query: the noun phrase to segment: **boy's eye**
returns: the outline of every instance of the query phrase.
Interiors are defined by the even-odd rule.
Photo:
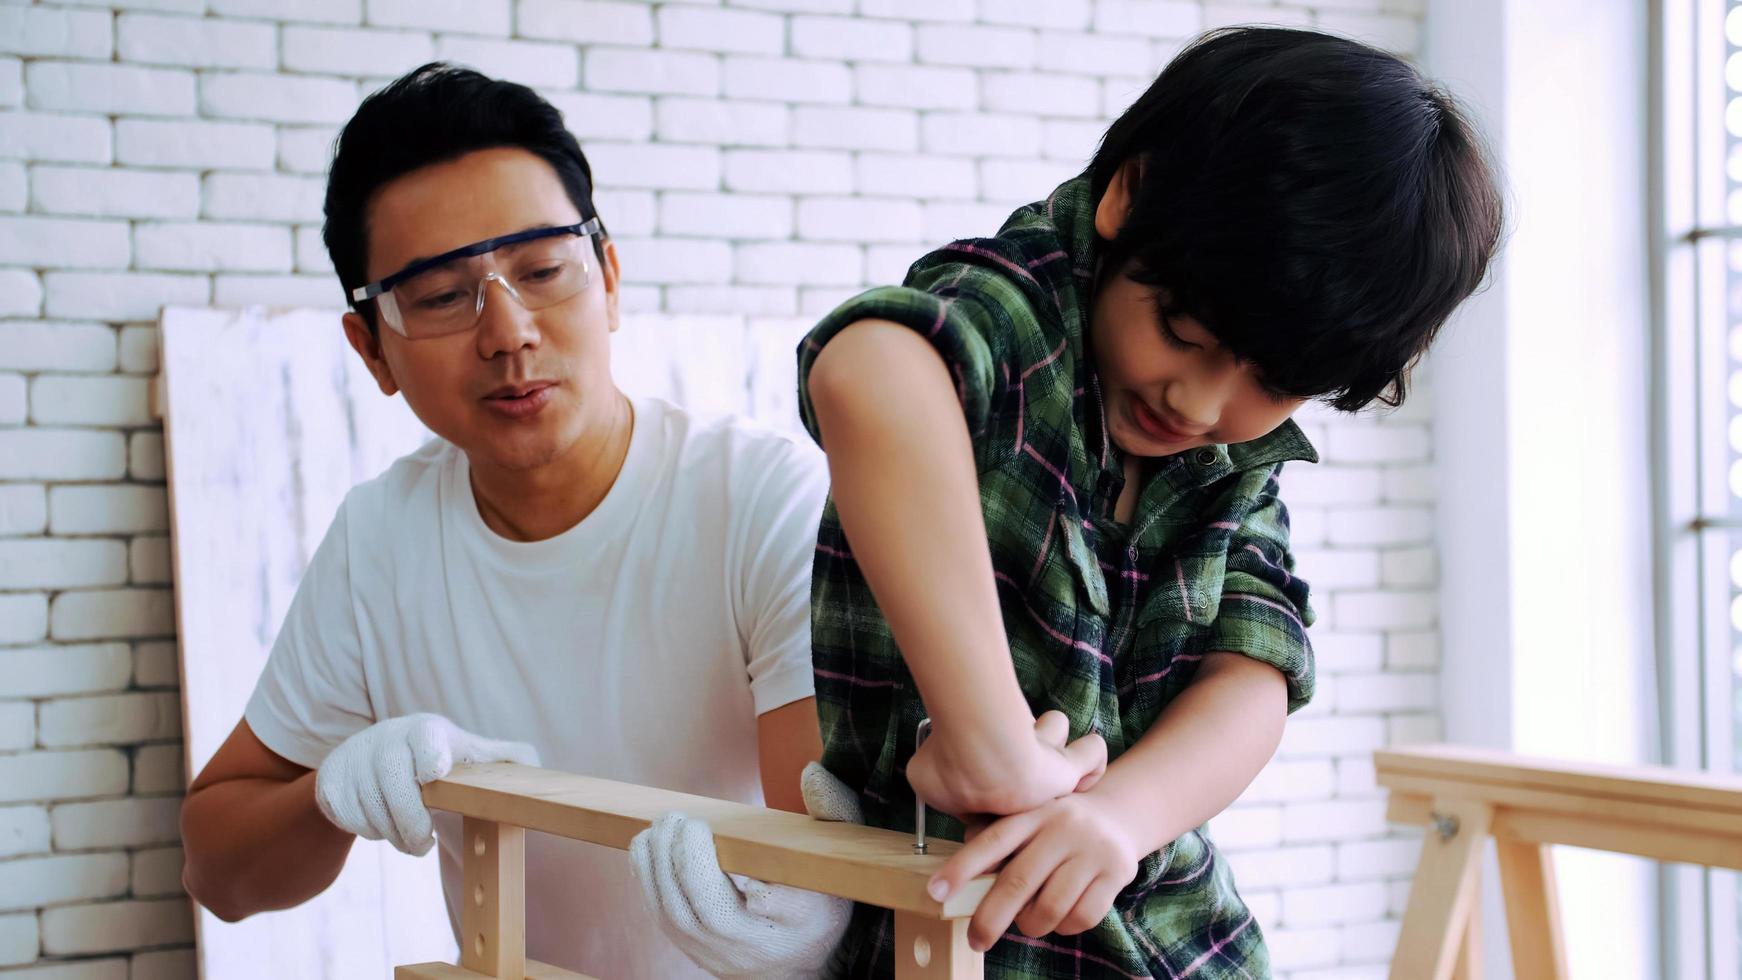
[[[1164,313],[1158,316],[1161,332],[1165,341],[1171,346],[1181,351],[1199,349],[1200,345],[1185,340],[1178,334],[1172,325],[1171,318]]]
[[[1265,398],[1273,404],[1282,405],[1295,400],[1297,396],[1281,389],[1269,382],[1261,375],[1255,375],[1254,380]]]

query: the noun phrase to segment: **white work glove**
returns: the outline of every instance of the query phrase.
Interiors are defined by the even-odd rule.
[[[335,826],[369,840],[387,840],[401,852],[421,856],[435,843],[431,816],[421,798],[421,785],[445,777],[456,763],[510,762],[538,766],[537,750],[525,743],[491,740],[466,732],[441,715],[421,713],[381,721],[350,736],[327,756],[317,771],[316,798],[322,812]]]
[[[820,975],[849,924],[852,901],[721,871],[711,830],[705,823],[673,811],[663,815],[630,842],[631,864],[646,904],[668,937],[698,965],[724,980],[809,980]],[[807,811],[816,820],[863,823],[856,795],[818,763],[812,761],[802,772],[801,787]]]

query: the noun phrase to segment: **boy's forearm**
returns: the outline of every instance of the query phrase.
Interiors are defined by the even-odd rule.
[[[943,360],[924,339],[900,324],[871,320],[855,324],[834,337],[819,354],[810,375],[809,392],[829,462],[835,506],[855,558],[874,593],[935,723],[1007,738],[1031,738],[1033,719],[1017,683],[1004,630],[980,504],[973,448],[961,406]]]
[[[182,880],[191,897],[226,921],[236,921],[256,913],[293,907],[325,890],[340,873],[355,837],[333,825],[320,811],[314,797],[315,771],[310,771],[295,780],[235,779],[195,789],[183,804],[181,826],[186,859]]]
[[[1279,744],[1287,713],[1287,684],[1278,670],[1240,654],[1223,652],[1210,654],[1200,665],[1197,678],[1168,705],[1138,742],[1111,764],[1101,782],[1088,792],[1109,802],[1111,812],[1128,822],[1128,831],[1143,853],[1154,852],[1221,812],[1241,794],[1273,756]]]

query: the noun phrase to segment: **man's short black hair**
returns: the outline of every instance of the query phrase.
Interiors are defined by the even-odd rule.
[[[1501,238],[1502,193],[1476,131],[1453,100],[1402,59],[1354,41],[1322,33],[1276,28],[1234,28],[1208,33],[1188,46],[1107,132],[1088,170],[1097,202],[1126,161],[1139,162],[1129,218],[1102,252],[1104,273],[1132,267],[1133,278],[1156,288],[1165,309],[1195,317],[1231,351],[1254,364],[1270,386],[1291,395],[1322,398],[1338,410],[1355,411],[1376,400],[1395,406],[1405,398],[1409,372],[1455,307],[1478,287]]]
[[[367,209],[374,195],[390,181],[422,167],[451,160],[477,150],[517,146],[550,163],[583,220],[595,217],[590,166],[574,136],[566,129],[560,111],[528,87],[441,62],[431,62],[408,73],[366,98],[338,136],[325,197],[323,238],[350,305],[350,291],[367,283]],[[374,303],[353,304],[370,325],[375,326]],[[602,249],[601,236],[594,237],[595,249]]]

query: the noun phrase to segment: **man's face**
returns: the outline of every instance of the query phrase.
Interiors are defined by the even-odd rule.
[[[1136,282],[1123,272],[1111,276],[1095,297],[1091,322],[1092,345],[1103,389],[1110,437],[1122,451],[1138,457],[1160,457],[1211,444],[1234,444],[1258,438],[1278,428],[1305,400],[1271,391],[1254,365],[1236,359],[1209,331],[1189,316],[1163,316],[1154,287]]]
[[[579,250],[591,266],[588,287],[570,300],[529,312],[496,283],[486,281],[484,306],[476,326],[454,334],[409,340],[382,324],[372,340],[367,326],[355,313],[345,316],[347,334],[387,394],[400,391],[424,425],[468,454],[474,464],[523,471],[543,466],[563,456],[590,427],[610,416],[617,393],[610,373],[609,336],[617,327],[618,273],[614,249],[607,244],[602,264],[588,242]],[[389,276],[416,261],[494,237],[540,227],[570,225],[582,220],[553,168],[535,154],[516,148],[493,148],[415,170],[380,188],[366,213],[369,281]]]

